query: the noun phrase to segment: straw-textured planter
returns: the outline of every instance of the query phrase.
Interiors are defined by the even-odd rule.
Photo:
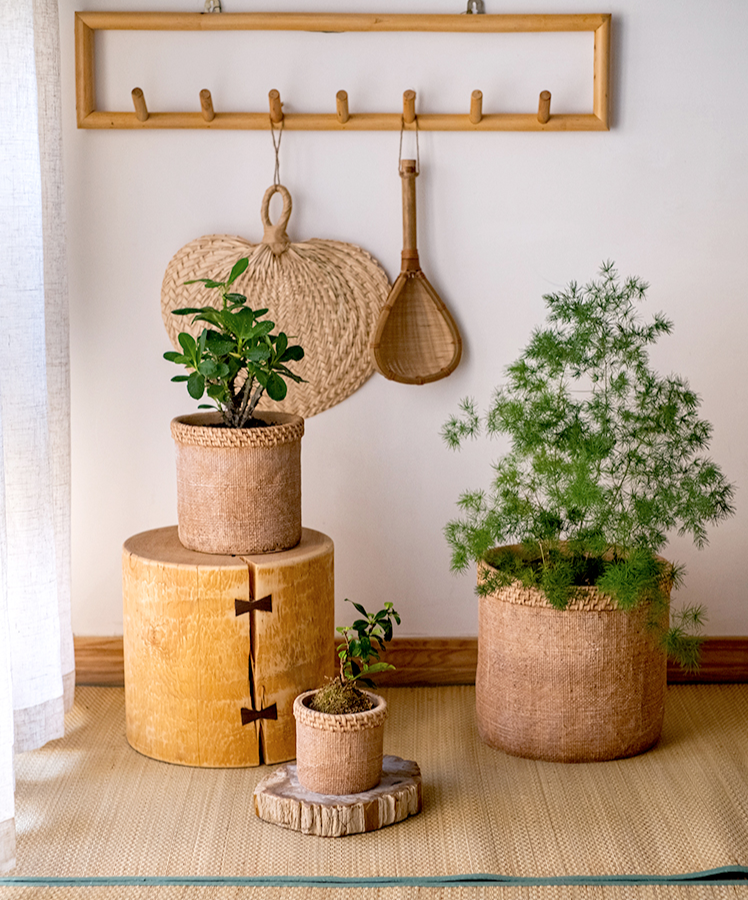
[[[667,673],[666,656],[647,627],[650,610],[645,605],[628,612],[618,610],[610,598],[591,587],[582,589],[583,595],[573,600],[565,611],[552,608],[541,591],[515,583],[480,599],[476,707],[479,734],[486,744],[516,756],[553,761],[576,762],[614,759],[633,756],[655,745],[662,730]]]
[[[377,694],[365,691],[375,704],[371,710],[341,715],[323,713],[310,709],[308,705],[316,691],[309,691],[298,696],[293,704],[296,721],[297,778],[303,787],[315,793],[331,795],[354,794],[369,790],[380,782],[382,770],[384,725],[387,715],[387,702]]]
[[[218,412],[176,417],[170,425],[176,448],[179,539],[186,548],[201,552],[219,554],[256,554],[287,549],[296,545],[301,539],[301,481],[300,458],[304,421],[297,415],[269,412],[257,414],[271,427],[246,429],[212,427],[222,421]]]

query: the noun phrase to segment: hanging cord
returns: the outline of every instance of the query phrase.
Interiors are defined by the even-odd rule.
[[[270,122],[271,135],[275,153],[275,163],[273,184],[277,187],[281,184],[280,179],[280,160],[279,156],[283,130],[283,120],[281,120],[277,140],[273,122],[271,117]]]
[[[414,121],[415,125],[416,147],[416,176],[420,173],[419,135],[418,120],[417,116]],[[402,160],[402,156],[403,136],[405,128],[404,118],[401,116],[401,124],[399,150],[398,171],[400,170],[400,164]]]

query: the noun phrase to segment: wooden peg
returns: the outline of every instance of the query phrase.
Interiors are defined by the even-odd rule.
[[[416,96],[416,92],[412,90],[406,90],[403,95],[403,117],[405,124],[412,124],[416,118],[415,106]]]
[[[549,121],[550,113],[551,93],[548,91],[542,91],[539,96],[538,120],[541,124],[545,124]]]
[[[278,124],[283,121],[283,114],[281,101],[279,91],[274,89],[269,92],[269,102],[270,116],[271,120],[274,124]]]
[[[341,90],[336,93],[337,115],[338,121],[342,124],[346,123],[350,118],[348,106],[348,96],[346,91]]]
[[[142,89],[137,87],[132,90],[131,94],[134,105],[136,117],[140,122],[144,122],[149,118],[149,114]]]
[[[207,89],[203,89],[200,93],[201,112],[204,120],[210,122],[215,118],[215,114],[212,102],[211,92]]]
[[[471,101],[469,119],[472,124],[478,124],[482,118],[482,102],[483,96],[481,90],[474,90],[471,95]]]

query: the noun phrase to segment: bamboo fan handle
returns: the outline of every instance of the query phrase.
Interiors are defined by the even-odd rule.
[[[262,201],[261,210],[261,218],[264,228],[263,243],[268,244],[277,256],[281,255],[288,247],[290,243],[286,230],[292,210],[292,200],[289,190],[282,185],[271,185],[266,191]],[[269,209],[271,198],[275,193],[279,193],[283,199],[283,210],[276,224],[271,223],[269,215]]]
[[[416,160],[401,160],[400,167],[400,173],[402,181],[403,221],[403,236],[402,271],[415,271],[420,269],[417,246],[416,186],[415,181],[417,174]]]

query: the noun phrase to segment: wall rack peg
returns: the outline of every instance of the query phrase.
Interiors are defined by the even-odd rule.
[[[149,112],[148,112],[145,100],[144,93],[141,88],[137,87],[132,90],[131,94],[135,110],[135,115],[139,122],[145,122],[149,117]]]
[[[546,124],[550,118],[550,111],[551,93],[548,91],[542,91],[539,96],[538,121],[542,124]]]
[[[200,93],[201,114],[206,122],[211,122],[215,117],[215,113],[213,107],[211,94],[208,89],[203,89]]]
[[[263,130],[282,123],[285,130],[399,130],[403,127],[425,131],[602,131],[609,129],[609,67],[611,18],[610,14],[547,15],[448,15],[300,13],[223,13],[219,14],[146,12],[86,12],[75,13],[76,101],[78,127],[99,129],[152,128],[191,128]],[[402,113],[358,113],[351,110],[347,92],[341,89],[335,97],[334,113],[284,113],[279,90],[269,90],[269,112],[216,112],[209,89],[200,92],[199,112],[157,112],[148,109],[142,88],[132,89],[133,112],[104,111],[96,108],[94,43],[95,32],[111,30],[152,31],[280,31],[389,33],[393,32],[502,33],[546,32],[594,32],[593,112],[580,114],[550,113],[551,92],[541,91],[537,113],[516,114],[485,112],[481,90],[473,91],[463,114],[416,114],[416,91],[404,91]]]
[[[412,90],[406,90],[403,95],[403,120],[405,125],[411,125],[415,122],[416,116],[415,108],[416,92]]]
[[[269,92],[269,108],[270,118],[273,124],[279,124],[284,121],[284,115],[282,109],[282,105],[279,90],[274,89]]]
[[[469,117],[471,124],[479,124],[482,118],[482,107],[483,95],[481,90],[474,90],[471,95],[470,113]]]
[[[345,124],[349,119],[350,117],[348,105],[348,95],[345,90],[337,91],[336,98],[337,114],[338,120],[341,124]]]

